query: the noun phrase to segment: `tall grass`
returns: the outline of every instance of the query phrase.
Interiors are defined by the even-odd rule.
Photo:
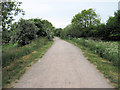
[[[37,49],[46,44],[47,44],[48,40],[47,38],[39,38],[37,39],[36,39],[29,44],[22,47],[18,47],[17,44],[13,45],[12,44],[4,46],[3,45],[2,56],[2,65],[3,67],[7,66],[12,62],[15,60],[19,59],[20,58],[25,55],[29,54],[30,53],[36,49]]]
[[[73,38],[72,41],[73,41],[88,48],[96,54],[97,54],[101,57],[106,59],[113,63],[113,65],[118,66],[118,42],[114,42],[104,41],[100,41],[88,40],[81,38]]]

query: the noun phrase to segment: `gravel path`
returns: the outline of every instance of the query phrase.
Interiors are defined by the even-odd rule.
[[[89,63],[89,62],[82,54],[81,50],[75,46],[67,42],[56,37],[54,40],[54,44],[53,45],[47,52],[40,61],[40,62],[35,63],[21,78],[14,86],[14,88],[111,88],[111,87],[107,82],[105,78],[99,73],[93,65]]]

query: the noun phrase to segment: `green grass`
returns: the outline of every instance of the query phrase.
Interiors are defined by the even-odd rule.
[[[84,55],[89,61],[95,65],[95,66],[104,76],[106,78],[110,81],[109,82],[113,87],[118,88],[118,67],[113,64],[113,62],[111,62],[108,60],[101,57],[100,58],[100,54],[99,56],[98,54],[93,51],[95,50],[92,50],[88,47],[86,47],[82,44],[78,43],[73,40],[65,40],[75,45],[81,49],[84,53]]]
[[[48,49],[49,48],[50,48],[53,42],[54,41],[46,41],[48,42],[44,42],[46,43],[41,45],[42,46],[34,47],[38,49],[32,50],[32,52],[25,56],[23,56],[20,58],[11,62],[10,64],[2,69],[2,73],[3,75],[2,80],[2,84],[3,88],[6,87],[12,87],[12,83],[17,82],[17,80],[21,79],[20,78],[32,64],[38,61],[45,53]],[[33,46],[30,47],[37,46],[35,45],[36,43],[34,42],[34,46],[32,42],[31,46],[32,44]],[[37,43],[39,43],[38,41]]]
[[[113,65],[118,66],[118,42],[114,42],[106,41],[108,42],[102,41],[87,40],[82,38],[78,38],[77,40],[77,38],[73,38],[72,41],[73,41],[88,48],[92,51],[93,51],[93,53],[97,54],[101,57],[108,60],[109,61],[113,63]]]
[[[20,58],[25,55],[26,55],[39,48],[43,46],[44,45],[46,45],[49,40],[46,38],[38,38],[34,40],[33,39],[32,43],[29,44],[22,47],[18,47],[17,44],[17,43],[13,45],[14,44],[11,44],[3,46],[2,53],[2,65],[3,67],[7,66],[12,62]]]

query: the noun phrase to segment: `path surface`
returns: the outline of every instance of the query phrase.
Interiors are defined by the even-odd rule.
[[[14,85],[14,88],[111,88],[111,87],[107,82],[105,78],[99,73],[93,65],[89,63],[89,62],[82,54],[81,50],[75,46],[69,43],[58,38],[55,38],[53,46],[52,46],[40,61],[40,62],[35,63],[23,76],[19,81],[19,82]]]

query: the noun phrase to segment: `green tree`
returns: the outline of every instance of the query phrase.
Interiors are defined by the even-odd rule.
[[[106,24],[106,33],[104,38],[110,40],[120,40],[120,10],[119,10],[115,12],[113,17],[109,17],[109,18]]]
[[[100,22],[99,16],[95,13],[95,10],[94,10],[91,8],[87,10],[82,10],[81,13],[76,14],[73,18],[72,20],[72,24],[77,24],[81,26],[82,28],[86,28],[92,25],[98,25]]]
[[[89,37],[93,36],[93,37],[97,35],[94,33],[97,33],[96,27],[100,24],[100,21],[99,16],[94,12],[96,11],[91,8],[87,10],[86,9],[81,11],[82,12],[77,14],[73,17],[72,22],[72,23],[74,27],[74,32],[76,32],[76,36],[79,37]]]
[[[2,36],[3,34],[2,39],[3,45],[5,43],[9,43],[10,39],[10,31],[8,31],[10,28],[10,24],[11,26],[13,19],[14,21],[14,16],[18,15],[18,13],[22,13],[24,16],[24,12],[21,8],[20,10],[20,4],[21,6],[22,2],[13,1],[15,2],[10,1],[8,2],[2,2],[0,3],[2,6],[1,10],[2,16],[1,14],[2,26]]]
[[[20,4],[21,6],[22,2],[13,1],[15,2],[10,1],[12,2],[1,2],[2,6],[1,10],[2,12],[2,17],[1,15],[2,21],[2,30],[4,31],[9,29],[10,27],[10,25],[14,19],[15,18],[13,17],[18,15],[18,13],[22,13],[24,16],[24,12],[21,8],[20,10]]]

